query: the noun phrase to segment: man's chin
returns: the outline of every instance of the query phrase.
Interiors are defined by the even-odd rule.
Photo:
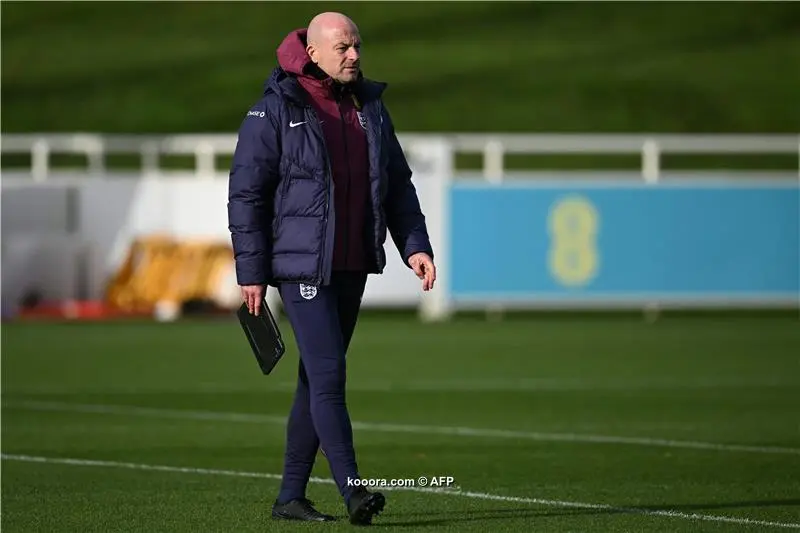
[[[352,82],[358,80],[359,70],[357,69],[353,70],[346,70],[341,73],[339,81],[346,83]]]

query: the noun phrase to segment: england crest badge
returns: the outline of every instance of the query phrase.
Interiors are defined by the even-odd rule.
[[[312,285],[307,285],[300,282],[299,287],[300,293],[303,298],[307,300],[313,299],[317,294],[317,287]]]
[[[362,112],[357,110],[357,114],[361,127],[366,130],[367,128],[367,122],[366,118]]]

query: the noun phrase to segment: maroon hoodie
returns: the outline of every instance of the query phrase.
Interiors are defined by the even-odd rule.
[[[306,29],[299,29],[290,33],[277,49],[277,56],[280,67],[290,74],[295,76],[300,84],[310,96],[322,127],[332,169],[335,192],[335,238],[333,262],[333,270],[364,270],[368,268],[366,255],[365,226],[369,200],[369,168],[366,132],[361,125],[353,98],[313,63],[306,51]]]

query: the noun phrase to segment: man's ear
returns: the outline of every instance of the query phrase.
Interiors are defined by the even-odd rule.
[[[309,56],[315,64],[319,62],[316,59],[316,48],[312,45],[310,44],[306,46],[306,51]]]

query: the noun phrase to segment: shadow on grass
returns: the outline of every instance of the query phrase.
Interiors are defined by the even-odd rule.
[[[462,511],[451,511],[423,513],[424,512],[406,513],[397,516],[397,520],[387,517],[386,521],[378,519],[373,523],[371,527],[432,527],[463,522],[490,520],[504,520],[531,519],[539,517],[578,515],[597,511],[580,509],[551,511],[527,508]],[[421,517],[418,519],[408,519],[412,517]]]

